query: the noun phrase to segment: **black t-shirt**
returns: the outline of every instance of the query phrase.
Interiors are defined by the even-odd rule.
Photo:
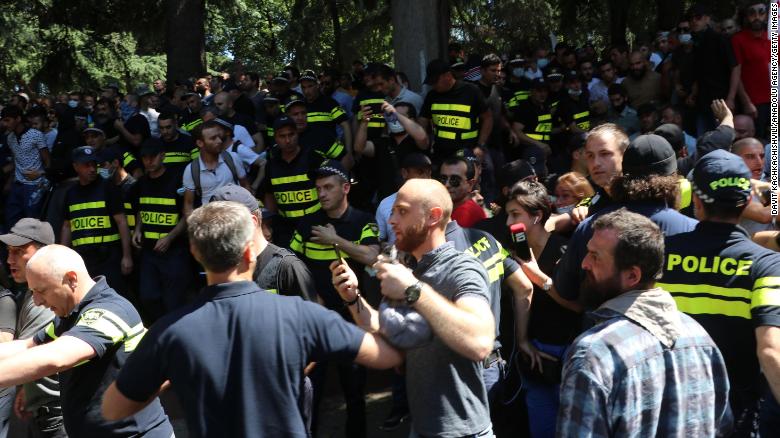
[[[411,153],[420,151],[412,137],[407,134],[400,143],[396,143],[395,139],[391,137],[382,137],[372,140],[375,150],[375,160],[382,165],[376,167],[378,173],[370,177],[378,179],[378,198],[383,199],[388,196],[397,191],[403,183],[400,171],[400,163],[403,163],[405,157]]]
[[[191,136],[179,132],[177,138],[171,142],[163,142],[165,153],[164,164],[166,168],[175,172],[181,176],[184,170],[193,159],[194,153],[199,152],[195,143]]]
[[[237,113],[249,118],[254,121],[256,116],[256,109],[254,103],[246,95],[242,93],[233,103],[233,108]]]
[[[124,125],[127,131],[132,134],[141,134],[143,139],[151,138],[151,134],[150,127],[148,121],[144,116],[139,113],[136,113],[127,120]],[[120,143],[127,147],[132,147],[124,138],[120,136]]]
[[[65,196],[65,218],[70,222],[71,234],[71,246],[83,256],[94,255],[98,247],[109,245],[118,245],[120,241],[118,229],[113,217],[116,213],[124,213],[123,196],[119,188],[109,181],[99,178],[87,185],[76,184],[68,190]]]
[[[385,96],[381,93],[365,89],[358,92],[353,101],[352,114],[355,114],[355,120],[360,121],[363,119],[361,108],[364,106],[381,105],[385,100]],[[384,135],[386,123],[383,114],[374,112],[368,124],[367,140],[373,140]]]
[[[162,318],[150,330],[122,369],[117,380],[118,390],[131,400],[144,401],[157,392],[163,381],[169,380],[186,414],[189,433],[199,437],[221,436],[228,437],[308,437],[299,407],[304,367],[311,361],[333,360],[354,361],[366,333],[336,314],[315,303],[305,302],[299,298],[268,294],[251,282],[243,281],[209,286],[203,290],[195,302]]]
[[[348,120],[347,115],[336,101],[331,97],[320,94],[318,98],[312,102],[306,102],[307,116],[307,126],[305,135],[317,138],[322,138],[324,142],[328,139],[336,140],[337,135],[336,126],[343,122]]]
[[[709,108],[713,99],[725,99],[729,90],[731,71],[737,64],[732,47],[727,37],[708,27],[706,30],[698,34],[694,34],[694,44],[693,59],[694,73],[699,90],[696,102],[697,109]]]
[[[307,301],[317,302],[316,288],[311,273],[304,263],[290,251],[269,243],[257,258],[257,264],[252,278],[259,287],[272,293],[289,296],[297,296]]]
[[[241,113],[237,112],[231,117],[223,117],[223,121],[224,120],[234,125],[240,125],[247,129],[251,137],[258,132],[253,118]]]
[[[95,356],[86,362],[59,373],[59,381],[64,422],[68,437],[133,437],[137,436],[167,438],[172,436],[173,430],[157,398],[142,410],[130,417],[117,421],[107,421],[102,417],[101,406],[104,392],[116,378],[119,372],[146,332],[140,317],[133,305],[106,284],[105,277],[97,277],[95,284],[67,317],[55,317],[53,321],[32,338],[37,345],[53,341],[62,336],[72,336],[90,345],[95,350]],[[150,394],[145,401],[155,394]]]
[[[159,239],[168,235],[183,217],[183,197],[179,195],[177,191],[181,185],[181,175],[173,170],[166,169],[163,174],[156,178],[151,178],[148,174],[141,178],[137,183],[133,202],[141,218],[143,248],[152,250]],[[178,248],[184,246],[185,242],[184,234],[178,236],[171,244],[171,248]]]
[[[479,132],[479,116],[488,109],[485,98],[480,90],[475,85],[458,80],[449,91],[442,93],[431,90],[426,96],[421,110],[420,117],[430,120],[434,130],[434,157],[445,158],[464,148],[472,148],[477,145]]]
[[[534,284],[534,292],[529,321],[529,336],[543,343],[558,345],[567,345],[574,339],[581,330],[581,319],[580,315],[557,304],[546,292]],[[565,252],[568,240],[556,234],[551,234],[546,245],[537,259],[538,266],[544,273],[551,276],[554,272],[555,266]]]

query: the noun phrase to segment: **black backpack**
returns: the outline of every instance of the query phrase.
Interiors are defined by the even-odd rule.
[[[190,166],[191,174],[195,188],[196,204],[199,204],[202,197],[202,191],[200,179],[200,159],[196,159],[192,161]],[[231,154],[224,150],[220,155],[231,172],[235,184],[239,186],[239,178],[235,163]]]

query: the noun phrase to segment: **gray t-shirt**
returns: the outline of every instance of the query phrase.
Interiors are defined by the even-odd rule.
[[[16,305],[12,293],[6,289],[0,288],[0,332],[9,333],[14,336],[16,321]],[[7,388],[0,388],[0,398],[4,397],[11,396],[11,388],[5,387]]]
[[[431,342],[422,347],[407,351],[406,379],[410,411],[413,418],[413,428],[420,436],[459,437],[479,433],[490,426],[490,416],[486,392],[482,377],[483,363],[473,361],[453,351],[435,334]],[[480,262],[473,256],[456,251],[451,242],[447,242],[422,257],[414,271],[415,276],[452,301],[468,296],[478,297],[488,302],[488,275]]]
[[[27,290],[21,303],[16,326],[16,339],[27,339],[32,337],[54,319],[54,315],[52,311],[43,306],[36,306],[33,301],[32,294],[29,290]],[[34,412],[40,407],[44,405],[49,405],[55,402],[59,405],[59,386],[57,374],[24,384],[23,387],[25,392],[26,410]]]

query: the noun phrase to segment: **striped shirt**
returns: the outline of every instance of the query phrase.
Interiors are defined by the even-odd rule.
[[[605,303],[593,313],[596,325],[578,337],[567,352],[560,393],[560,406],[557,422],[557,437],[657,437],[709,437],[725,435],[732,429],[732,417],[728,402],[729,384],[724,360],[711,338],[697,322],[678,311],[672,297],[660,288],[651,290],[627,292]]]
[[[44,176],[42,176],[34,180],[29,180],[24,176],[24,172],[31,171],[44,171],[44,164],[40,154],[40,149],[48,149],[44,134],[38,130],[30,128],[18,136],[14,133],[9,133],[7,137],[7,144],[13,153],[15,169],[15,180],[24,184],[38,184]]]

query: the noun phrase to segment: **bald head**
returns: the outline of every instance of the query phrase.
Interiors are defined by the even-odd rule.
[[[738,140],[749,137],[755,137],[755,125],[752,117],[745,115],[735,115],[734,118],[735,139]]]
[[[89,275],[83,260],[80,255],[70,248],[60,245],[47,245],[36,252],[27,263],[27,273],[31,272],[39,276],[54,279],[61,279],[67,272],[75,272],[80,275],[83,274],[89,278]]]
[[[88,272],[81,256],[71,249],[60,245],[48,245],[38,250],[29,260],[26,267],[26,274],[28,286],[33,295],[33,300],[36,305],[47,307],[59,317],[64,317],[70,314],[87,293],[95,284]]]
[[[222,91],[215,95],[214,100],[215,105],[226,104],[230,105],[231,104],[232,104],[234,100],[230,93]]]
[[[411,179],[406,182],[399,191],[398,196],[401,196],[411,204],[419,206],[425,213],[430,214],[432,209],[437,208],[440,213],[436,213],[440,216],[438,226],[443,229],[449,221],[453,206],[451,198],[445,186],[438,181],[430,179]]]

